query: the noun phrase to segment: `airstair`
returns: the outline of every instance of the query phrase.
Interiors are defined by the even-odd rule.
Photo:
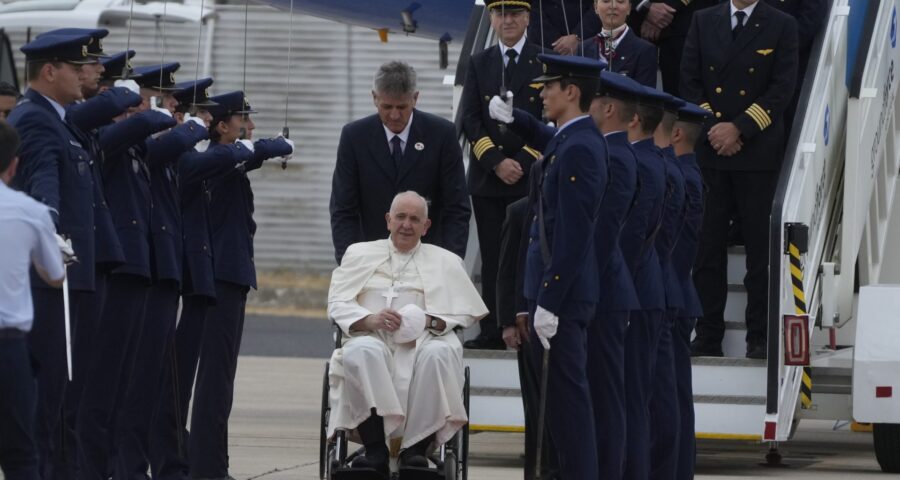
[[[897,0],[857,2],[853,17],[848,0],[832,1],[826,27],[814,44],[770,217],[770,274],[768,355],[766,360],[746,359],[744,312],[746,293],[742,283],[745,267],[744,247],[731,247],[728,252],[728,294],[723,358],[692,358],[697,437],[703,438],[757,440],[773,448],[790,438],[803,419],[874,422],[876,456],[884,471],[900,472],[900,401],[900,376],[896,373],[900,367],[900,322],[891,319],[893,311],[900,311],[900,253],[894,253],[900,233],[897,187],[900,170],[900,129],[895,65],[899,65]],[[471,418],[474,430],[518,431],[523,425],[514,352],[465,351],[465,360],[472,370]]]

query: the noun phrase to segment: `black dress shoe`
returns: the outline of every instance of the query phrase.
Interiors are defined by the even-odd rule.
[[[375,457],[371,457],[364,455],[362,455],[355,458],[352,462],[351,467],[354,469],[361,469],[372,470],[386,478],[388,478],[390,474],[388,459],[380,456]]]
[[[694,340],[691,344],[691,357],[724,357],[721,345],[716,345],[701,341]]]
[[[764,343],[755,343],[753,344],[748,344],[747,352],[746,357],[750,359],[767,359],[767,345]]]
[[[506,345],[502,339],[498,338],[489,338],[480,336],[464,342],[464,348],[469,349],[499,350],[506,350]]]

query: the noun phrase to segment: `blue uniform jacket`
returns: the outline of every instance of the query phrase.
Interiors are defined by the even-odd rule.
[[[147,160],[147,141],[143,140],[129,145],[129,139],[144,139],[161,129],[162,124],[158,123],[158,112],[146,111],[101,129],[100,134],[100,143],[105,153],[106,160],[103,166],[106,194],[114,224],[125,255],[125,262],[113,271],[117,273],[126,273],[140,276],[150,280],[152,276],[151,266],[152,256],[150,237],[150,220],[152,205],[150,189],[150,172]]]
[[[67,116],[80,128],[85,131],[91,131],[110,124],[116,116],[120,115],[130,107],[135,107],[141,103],[141,96],[124,87],[113,87],[83,102],[71,104],[67,109]]]
[[[686,195],[686,202],[684,222],[672,255],[672,263],[678,277],[684,298],[684,305],[678,316],[694,318],[703,316],[702,306],[692,279],[692,270],[698,247],[700,230],[702,226],[704,203],[704,187],[700,169],[694,153],[678,156],[676,161],[683,175]]]
[[[180,202],[183,221],[184,255],[182,289],[184,295],[203,295],[213,302],[216,298],[212,243],[210,235],[209,206],[210,194],[207,180],[232,173],[238,164],[251,160],[252,152],[239,144],[211,144],[205,152],[188,151],[180,158],[178,164]]]
[[[150,226],[153,252],[153,271],[155,280],[169,280],[180,284],[182,279],[183,242],[182,231],[182,218],[178,188],[177,164],[197,142],[208,138],[208,130],[192,122],[187,122],[160,136],[147,141],[151,183],[151,196],[153,203]]]
[[[599,260],[600,284],[600,299],[596,312],[626,311],[637,310],[640,306],[631,273],[626,264],[619,242],[621,232],[636,197],[638,187],[637,172],[637,161],[627,137],[627,132],[613,132],[605,136],[609,152],[609,181],[602,204],[595,231],[595,246]],[[605,257],[602,252],[610,252]],[[603,263],[604,258],[608,259],[607,263]]]
[[[243,167],[209,182],[211,198],[210,205],[210,222],[213,244],[215,279],[243,286],[256,288],[256,277],[254,261],[253,238],[257,229],[253,217],[254,207],[252,186],[245,172],[260,168],[265,159],[290,153],[290,147],[283,139],[265,139],[254,142],[255,149],[250,161],[246,162]]]
[[[13,187],[27,194],[51,208],[51,214],[59,234],[70,237],[79,262],[69,267],[68,272],[69,287],[74,290],[93,291],[95,278],[94,242],[93,185],[90,157],[74,124],[63,121],[48,100],[36,91],[28,89],[7,120],[17,131],[21,139],[19,150],[20,165],[12,183]],[[50,288],[35,275],[32,275],[32,286]]]
[[[632,144],[638,163],[638,175],[640,186],[638,197],[626,221],[620,237],[620,244],[626,264],[632,274],[642,310],[665,310],[665,293],[661,265],[654,244],[656,233],[661,221],[666,191],[666,178],[665,165],[660,150],[654,145],[652,137]]]
[[[684,221],[685,195],[684,177],[676,162],[674,151],[670,146],[660,150],[666,163],[667,189],[665,207],[659,232],[656,238],[655,245],[662,269],[665,285],[667,309],[677,311],[684,307],[684,296],[680,286],[680,281],[672,262],[672,254]]]
[[[608,61],[610,70],[629,77],[641,84],[655,88],[657,83],[658,52],[656,46],[638,36],[633,30],[629,29],[622,36],[614,51],[613,58]],[[600,59],[601,47],[603,40],[599,34],[586,39],[583,43],[585,57],[596,59]]]
[[[587,117],[574,122],[558,133],[546,147],[539,181],[531,196],[542,195],[542,203],[534,202],[535,218],[539,208],[543,209],[547,245],[550,252],[550,263],[545,265],[540,246],[540,222],[534,220],[530,229],[524,284],[525,297],[554,314],[561,315],[568,303],[573,301],[596,303],[599,295],[599,276],[594,248],[594,228],[602,197],[607,184],[606,143],[591,119]]]

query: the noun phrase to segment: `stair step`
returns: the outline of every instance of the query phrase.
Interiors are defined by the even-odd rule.
[[[520,388],[507,388],[485,387],[470,387],[470,396],[502,397],[521,397],[521,392]]]
[[[520,387],[517,357],[517,352],[513,350],[486,350],[464,349],[463,354],[464,364],[470,368],[470,386],[473,390],[481,388],[496,389],[510,389],[518,391]]]
[[[714,438],[746,440],[758,440],[762,437],[765,417],[765,404],[735,404],[713,403],[695,403],[694,407],[695,413],[695,430],[698,438]]]
[[[718,357],[693,357],[692,362],[692,383],[694,396],[707,399],[721,398],[726,399],[734,397],[756,397],[765,395],[767,383],[765,361],[742,358]]]
[[[766,368],[766,360],[756,359],[752,359],[741,357],[729,357],[692,357],[692,365],[696,367],[701,366],[732,367],[745,367]]]
[[[471,349],[470,349],[463,349],[463,355],[464,359],[482,359],[499,360],[506,359],[517,360],[517,351],[508,349],[504,350]]]
[[[746,265],[745,261],[746,257],[744,246],[735,246],[733,247],[729,247],[727,253],[727,282],[730,284],[743,284],[743,278],[746,272]]]
[[[766,401],[766,396],[750,396],[728,395],[694,395],[693,398],[695,404],[703,403],[704,404],[717,404],[740,405],[765,405]]]

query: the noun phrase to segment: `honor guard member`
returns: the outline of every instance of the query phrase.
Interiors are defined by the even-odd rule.
[[[686,197],[684,220],[672,257],[672,263],[680,283],[684,306],[677,312],[673,333],[673,350],[679,414],[678,452],[675,479],[693,479],[696,452],[695,445],[694,413],[690,353],[690,342],[696,318],[703,316],[702,307],[691,277],[691,272],[697,252],[704,208],[704,189],[702,176],[693,149],[703,130],[703,125],[711,114],[708,110],[689,103],[679,108],[676,121],[673,126],[671,140],[677,164],[683,174]]]
[[[763,1],[731,0],[717,6],[697,13],[688,36],[682,61],[681,92],[684,99],[713,111],[714,123],[697,147],[697,157],[702,169],[708,197],[694,277],[696,288],[703,304],[704,316],[698,320],[693,348],[695,355],[722,356],[721,343],[725,332],[724,315],[727,292],[727,233],[733,212],[739,219],[747,254],[747,273],[743,280],[748,294],[745,315],[747,329],[747,358],[766,358],[768,295],[769,215],[785,146],[785,129],[783,114],[793,95],[797,69],[797,26],[795,20]]]
[[[428,200],[432,226],[423,238],[425,243],[432,243],[465,257],[471,213],[460,146],[456,130],[451,122],[415,108],[419,93],[416,86],[416,71],[402,61],[390,61],[380,66],[375,76],[372,94],[377,113],[344,125],[338,147],[330,203],[331,225],[336,261],[340,262],[347,247],[354,243],[386,238],[389,233],[385,227],[384,216],[396,194],[408,190],[416,191]]]
[[[243,326],[247,291],[256,287],[256,276],[253,258],[253,237],[257,228],[252,216],[254,209],[252,188],[246,172],[260,168],[265,160],[276,157],[291,156],[294,147],[284,138],[251,140],[255,126],[249,115],[254,113],[243,92],[239,91],[212,97],[217,106],[212,108],[213,118],[210,135],[211,144],[230,144],[239,141],[254,152],[250,160],[231,172],[210,182],[210,221],[213,251],[221,253],[214,257],[217,302],[210,312],[203,329],[194,403],[205,407],[193,410],[190,433],[190,473],[193,478],[217,478],[228,477],[228,455],[227,428],[234,392],[234,381]]]
[[[8,119],[21,137],[18,173],[11,186],[48,205],[57,233],[70,239],[79,261],[68,270],[68,286],[70,290],[69,317],[74,328],[83,303],[89,301],[94,288],[94,223],[91,192],[93,188],[90,159],[79,130],[66,115],[65,107],[82,97],[80,71],[82,65],[95,61],[87,55],[89,35],[58,34],[49,32],[20,48],[26,57],[29,88]],[[35,437],[41,476],[53,475],[54,458],[61,458],[61,446],[58,439],[67,373],[67,350],[62,291],[49,285],[33,274],[34,324],[28,339],[31,352],[36,362],[38,391],[36,409]]]
[[[639,122],[636,111],[636,94],[641,88],[640,84],[626,76],[604,70],[601,75],[598,97],[594,99],[591,110],[592,117],[606,140],[609,153],[609,180],[595,231],[595,248],[597,252],[600,277],[600,295],[594,320],[588,330],[588,363],[587,370],[594,410],[600,478],[623,478],[626,430],[625,361],[625,341],[629,312],[640,308],[632,276],[620,247],[620,235],[638,194],[637,160],[628,138],[629,125],[635,127]]]
[[[0,414],[0,471],[9,480],[39,480],[37,452],[34,445],[35,385],[31,357],[26,339],[27,332],[31,329],[33,320],[33,305],[29,282],[30,270],[33,264],[35,273],[46,281],[48,286],[58,288],[63,284],[65,272],[59,245],[48,207],[7,186],[15,175],[18,159],[15,155],[20,142],[15,130],[6,121],[0,120],[0,205],[0,243],[4,250],[0,263],[0,283],[4,288],[0,290],[0,374]]]
[[[654,141],[661,152],[666,166],[667,190],[665,207],[655,245],[662,269],[665,288],[666,308],[662,318],[662,326],[660,330],[650,397],[650,451],[651,455],[650,478],[659,479],[674,479],[677,451],[679,424],[676,384],[673,355],[673,332],[675,317],[684,306],[682,290],[672,260],[672,254],[684,221],[685,203],[684,177],[677,163],[671,143],[672,129],[678,110],[686,102],[658,90],[645,87],[645,98],[656,101],[663,117],[654,134]]]
[[[594,0],[595,10],[600,19],[603,27],[598,34],[583,41],[584,56],[601,59],[607,62],[609,70],[629,77],[646,86],[655,87],[657,83],[657,64],[658,52],[654,45],[640,37],[640,33],[630,29],[626,21],[632,8],[631,0]]]
[[[150,190],[150,174],[147,162],[146,137],[174,126],[175,120],[156,111],[149,111],[146,99],[138,108],[144,110],[101,129],[100,144],[104,152],[103,172],[107,198],[115,227],[125,256],[124,263],[112,270],[109,276],[106,299],[97,329],[88,366],[89,383],[84,388],[77,418],[79,445],[79,475],[86,479],[106,479],[112,466],[110,448],[118,443],[113,430],[124,399],[137,347],[136,336],[140,331],[147,296],[153,273],[150,239],[150,217],[153,206]],[[131,78],[145,82],[154,81],[136,76]]]
[[[216,297],[208,203],[210,194],[207,184],[210,179],[230,174],[238,164],[250,161],[253,153],[241,143],[211,143],[208,147],[201,142],[177,162],[181,213],[183,220],[184,255],[182,274],[182,303],[181,314],[174,337],[174,349],[169,347],[163,375],[163,389],[159,399],[159,408],[151,442],[151,467],[154,477],[162,480],[186,478],[190,475],[186,451],[188,439],[186,427],[188,410],[200,351],[201,335],[209,306],[215,303]],[[181,89],[173,94],[179,102],[178,108],[189,121],[213,122],[211,110],[217,106],[208,96],[208,88],[214,81],[208,78],[177,84]]]
[[[630,312],[625,344],[625,371],[627,436],[625,478],[649,479],[649,457],[650,434],[649,405],[651,393],[651,379],[666,306],[666,293],[661,263],[654,245],[662,220],[667,189],[666,163],[661,152],[654,143],[653,134],[662,117],[659,100],[648,98],[643,87],[637,93],[637,113],[639,122],[629,127],[629,137],[638,163],[639,193],[620,236],[620,243],[626,263],[631,270],[641,309]]]
[[[118,448],[116,463],[116,478],[135,478],[143,476],[149,467],[150,450],[149,443],[155,413],[162,397],[160,388],[166,356],[176,324],[183,271],[182,266],[184,253],[183,244],[182,213],[180,207],[178,168],[181,162],[190,161],[190,154],[197,143],[208,138],[208,127],[199,119],[183,123],[163,134],[147,139],[147,161],[150,173],[152,210],[150,220],[152,259],[154,282],[149,290],[142,327],[139,333],[134,365],[117,428]],[[164,91],[166,96],[175,96],[179,91]],[[158,77],[157,73],[150,73],[142,78]]]
[[[535,334],[530,341],[541,342],[549,355],[549,370],[541,373],[548,379],[546,412],[548,428],[557,448],[561,478],[598,478],[598,470],[591,398],[585,370],[587,365],[586,339],[599,293],[599,277],[594,249],[594,226],[607,179],[606,144],[588,113],[603,64],[592,59],[541,54],[539,58],[546,66],[546,73],[532,81],[545,83],[541,96],[549,118],[561,126],[544,151],[546,165],[542,164],[531,192],[536,220],[532,220],[523,288],[532,314]],[[536,348],[535,365],[542,365],[540,350]]]
[[[468,66],[462,103],[464,115],[463,128],[470,143],[475,160],[468,171],[467,181],[477,228],[482,264],[482,295],[486,304],[494,306],[496,302],[495,287],[499,257],[500,232],[507,206],[528,193],[528,172],[540,153],[526,145],[522,139],[502,125],[490,118],[488,107],[490,98],[498,93],[509,92],[516,106],[539,118],[541,117],[540,84],[530,80],[542,73],[542,66],[536,58],[540,48],[528,42],[525,33],[528,25],[530,6],[526,1],[494,0],[487,2],[493,29],[500,38],[499,44],[473,55]],[[466,348],[504,349],[496,314],[491,313],[480,321],[480,335],[464,343]]]

